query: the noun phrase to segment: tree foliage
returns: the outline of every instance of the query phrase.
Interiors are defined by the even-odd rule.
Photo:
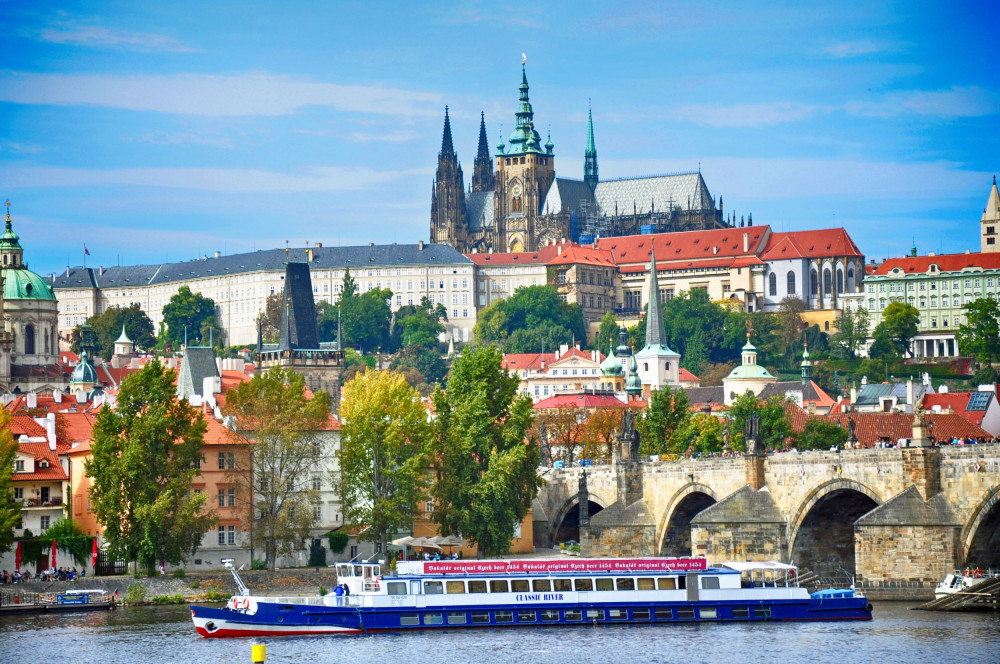
[[[147,314],[143,311],[137,302],[126,307],[110,306],[103,313],[89,317],[87,322],[95,333],[98,346],[96,353],[103,358],[112,358],[114,343],[120,336],[123,324],[127,335],[139,350],[147,350],[153,348],[156,342],[153,325]],[[80,327],[76,327],[72,336],[71,350],[76,353],[80,353]]]
[[[424,378],[423,382],[429,385],[443,381],[447,368],[439,352],[434,348],[430,348],[416,344],[409,344],[393,358],[390,367],[394,370],[409,368],[415,369]]]
[[[646,455],[683,452],[691,441],[680,436],[690,417],[689,402],[686,392],[679,389],[675,391],[668,386],[652,392],[643,418],[637,423],[640,436],[640,453]]]
[[[799,450],[826,450],[834,446],[841,446],[848,440],[848,432],[833,422],[820,418],[811,417],[806,422],[801,431],[792,433],[792,444]]]
[[[338,482],[346,521],[350,524],[369,526],[363,537],[381,544],[381,551],[386,552],[389,535],[411,527],[417,503],[424,495],[427,478],[427,454],[433,434],[427,415],[418,393],[409,386],[399,373],[385,371],[366,371],[358,374],[344,386],[342,412],[343,421]]]
[[[446,331],[444,324],[447,320],[447,311],[443,304],[432,305],[427,297],[423,297],[419,305],[403,305],[396,311],[392,334],[391,345],[393,349],[406,347],[414,345],[430,349],[436,349],[440,344],[439,339]]]
[[[622,410],[617,408],[601,408],[588,418],[583,427],[583,458],[592,460],[596,463],[607,463],[611,461],[613,456],[613,447],[620,430],[622,415]]]
[[[275,343],[279,342],[283,298],[283,294],[280,292],[269,294],[266,300],[264,310],[258,314],[258,320],[260,327],[261,337],[264,343]]]
[[[275,367],[227,392],[224,413],[235,417],[235,423],[228,433],[238,452],[236,467],[229,472],[230,480],[236,485],[239,510],[252,531],[254,543],[264,549],[269,569],[273,570],[278,555],[293,552],[309,534],[314,522],[312,501],[317,497],[309,483],[322,458],[325,431],[329,416],[329,396],[320,390],[311,399],[306,396],[304,378],[294,370]]]
[[[684,422],[678,429],[675,436],[677,442],[686,445],[683,450],[679,450],[678,453],[687,453],[689,447],[695,453],[700,455],[721,452],[723,445],[723,432],[724,426],[717,416],[706,413],[695,413]]]
[[[834,347],[842,349],[848,358],[856,357],[859,350],[865,343],[869,333],[870,321],[868,310],[863,308],[845,309],[840,312],[836,322],[837,330],[831,341]]]
[[[21,518],[22,504],[14,500],[12,482],[12,477],[18,445],[11,432],[12,414],[4,407],[0,412],[0,554],[9,550],[14,541],[14,528],[19,522]]]
[[[348,268],[345,272],[339,302],[342,334],[343,333],[342,347],[350,346],[366,353],[374,353],[379,349],[390,350],[390,329],[392,314],[389,303],[392,293],[390,289],[373,289],[359,295],[354,281]]]
[[[532,425],[532,404],[529,398],[519,393],[519,378],[502,369],[502,353],[494,347],[482,346],[465,352],[454,364],[447,385],[447,392],[437,391],[433,397],[437,418],[435,422],[433,495],[437,503],[432,517],[444,534],[458,534],[477,544],[481,556],[496,556],[508,551],[515,530],[529,510],[541,482],[536,473],[540,455],[537,438],[525,439]]]
[[[964,305],[963,309],[965,321],[959,325],[956,335],[956,340],[963,353],[967,355],[973,355],[981,365],[991,366],[995,360],[1000,359],[1000,304],[993,298],[981,298]]]
[[[619,333],[619,327],[617,319],[611,312],[606,312],[601,320],[600,325],[595,340],[595,348],[603,353],[607,353],[609,348],[613,348],[618,345]]]
[[[873,335],[874,342],[870,354],[874,357],[886,359],[893,357],[901,357],[911,354],[910,343],[912,338],[917,334],[919,318],[919,311],[911,305],[901,302],[892,302],[885,309],[883,313],[883,319],[875,328]]]
[[[774,395],[762,403],[750,390],[734,399],[729,412],[732,436],[731,443],[735,450],[745,450],[745,433],[747,421],[754,412],[760,414],[760,433],[765,447],[769,449],[782,449],[786,440],[792,431],[791,423],[785,408],[786,400]]]
[[[201,458],[205,423],[201,415],[186,402],[175,399],[174,373],[154,359],[140,371],[125,378],[120,389],[116,409],[104,408],[97,415],[93,429],[92,458],[86,462],[87,473],[93,480],[90,495],[95,516],[104,529],[104,536],[112,555],[136,561],[150,571],[159,559],[176,564],[195,552],[205,532],[215,524],[215,517],[202,511],[206,495],[189,492],[190,484]]]
[[[198,293],[193,293],[188,286],[184,284],[163,308],[163,327],[160,334],[161,341],[172,344],[176,350],[185,342],[185,329],[187,342],[190,345],[208,345],[209,340],[221,345],[220,331],[215,314],[215,301]]]
[[[570,304],[562,300],[554,285],[519,287],[510,298],[496,301],[479,313],[474,330],[474,337],[478,343],[500,343],[506,352],[539,352],[543,343],[550,349],[557,349],[560,344],[570,344],[574,339],[583,343],[586,339],[581,306],[577,304]]]

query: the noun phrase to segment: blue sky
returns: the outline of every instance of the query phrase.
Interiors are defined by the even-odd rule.
[[[582,177],[587,101],[592,100],[601,178],[701,169],[711,191],[729,209],[779,231],[844,226],[869,258],[904,254],[914,238],[920,252],[978,250],[978,222],[1000,159],[1000,73],[996,48],[1000,11],[995,2],[588,2],[557,3],[413,2],[0,2],[0,197],[7,198],[30,265],[42,274],[81,264],[86,242],[89,266],[184,260],[216,251],[227,253],[306,243],[412,242],[427,238],[431,188],[445,105],[450,106],[455,143],[469,183],[482,109],[492,144],[512,127],[523,51],[537,128],[551,128],[559,176]]]

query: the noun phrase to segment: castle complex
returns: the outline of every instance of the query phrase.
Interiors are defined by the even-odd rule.
[[[502,134],[491,158],[484,119],[481,115],[478,149],[470,189],[465,189],[463,172],[453,145],[450,118],[446,107],[441,149],[432,193],[430,241],[449,245],[464,253],[532,251],[562,239],[588,244],[600,237],[725,228],[736,225],[736,219],[724,220],[721,196],[717,206],[700,172],[599,181],[592,112],[589,116],[583,180],[556,177],[554,147],[550,134],[543,145],[535,125],[526,73],[523,68],[514,130],[505,144]]]

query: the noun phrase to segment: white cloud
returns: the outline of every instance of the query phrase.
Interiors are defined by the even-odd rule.
[[[790,102],[777,102],[775,103],[741,104],[725,107],[701,105],[690,105],[681,107],[669,113],[669,116],[675,119],[713,127],[729,127],[742,128],[767,126],[803,120],[813,115],[821,107]]]
[[[193,144],[224,148],[233,148],[233,142],[231,138],[206,136],[193,133],[177,132],[169,132],[161,130],[155,130],[143,134],[134,141],[156,145],[182,145]]]
[[[875,117],[890,117],[902,115],[916,115],[946,118],[967,117],[975,117],[994,114],[1000,111],[1000,102],[996,93],[976,86],[970,87],[954,87],[949,90],[929,91],[916,90],[891,93],[876,101],[854,101],[845,105],[845,109],[851,114]]]
[[[440,114],[441,98],[439,94],[375,85],[344,85],[317,81],[306,78],[260,73],[224,75],[181,74],[176,76],[39,74],[7,71],[0,73],[0,101],[24,104],[59,105],[88,105],[160,113],[217,117],[272,116],[288,115],[308,106],[327,106],[337,111],[410,116],[435,116]]]
[[[897,51],[899,47],[883,42],[871,40],[859,40],[831,44],[822,49],[822,52],[834,58],[840,59],[856,57],[877,53]]]
[[[42,41],[61,44],[69,44],[92,47],[110,47],[145,52],[193,52],[195,49],[185,45],[171,37],[153,33],[142,33],[91,25],[57,24],[55,26],[41,30],[37,37]]]
[[[306,168],[295,173],[245,169],[179,168],[139,168],[96,170],[50,167],[7,168],[0,170],[0,179],[10,188],[129,186],[155,187],[230,193],[291,193],[344,191],[357,190],[412,175],[426,175],[427,169],[418,169],[407,171],[377,171],[369,168],[332,166]]]

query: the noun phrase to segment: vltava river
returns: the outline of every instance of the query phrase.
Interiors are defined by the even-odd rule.
[[[267,642],[267,664],[316,662],[402,664],[497,663],[501,664],[542,663],[547,664],[676,662],[680,664],[741,664],[750,662],[857,664],[931,663],[1000,664],[1000,615],[917,612],[908,610],[909,603],[876,602],[874,621],[863,623],[798,623],[616,626],[594,626],[429,632],[363,636],[270,638],[262,641],[254,639],[203,639],[194,632],[187,606],[126,608],[118,611],[83,614],[7,616],[0,618],[0,662],[15,664],[104,664],[146,662],[249,663],[251,643]]]

